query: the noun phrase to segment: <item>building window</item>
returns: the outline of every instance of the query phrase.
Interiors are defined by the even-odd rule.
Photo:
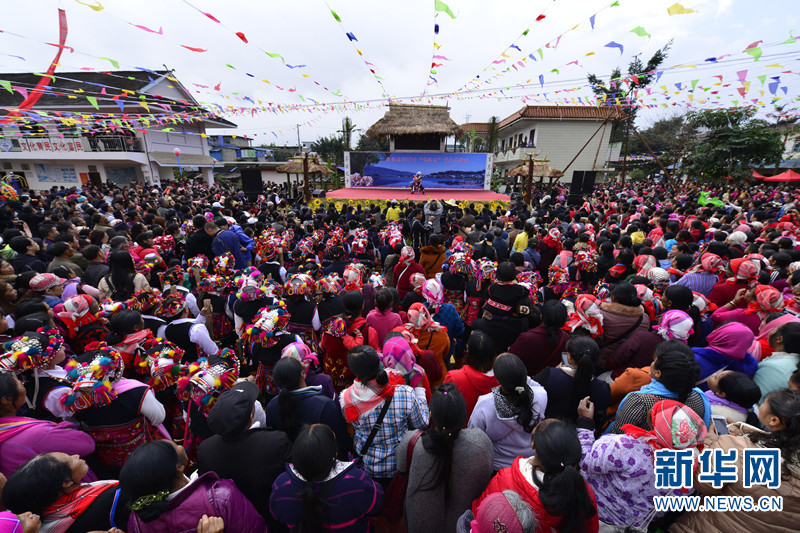
[[[800,152],[800,137],[796,137],[794,141],[793,151],[796,152]]]
[[[30,164],[26,163],[22,163],[21,165],[21,169],[24,171],[29,171],[30,169]]]
[[[536,129],[534,128],[535,129],[531,129],[529,134],[528,141],[528,146],[533,147],[537,146],[536,145]]]
[[[12,169],[12,164],[9,162],[3,162],[2,165],[3,169],[10,170]]]

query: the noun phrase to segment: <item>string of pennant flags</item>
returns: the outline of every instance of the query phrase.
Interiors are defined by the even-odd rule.
[[[441,53],[441,42],[439,39],[441,32],[441,27],[438,17],[441,12],[452,19],[456,19],[456,15],[452,11],[449,6],[440,0],[434,0],[433,48],[431,60],[431,66],[428,75],[425,88],[420,95],[425,96],[431,86],[438,86],[438,79],[434,76],[438,76],[440,70],[450,59]]]
[[[442,51],[441,30],[458,19],[451,7],[440,0],[434,0],[433,50],[425,88],[419,95],[403,97],[389,96],[380,69],[364,55],[364,47],[356,35],[357,28],[346,26],[347,21],[324,0],[326,8],[377,83],[381,98],[353,100],[315,80],[302,62],[288,63],[284,55],[261,47],[242,32],[226,25],[223,20],[186,0],[181,1],[208,21],[229,31],[245,46],[254,47],[299,80],[306,80],[335,98],[315,99],[301,95],[296,87],[287,87],[228,63],[223,67],[299,99],[291,103],[265,100],[242,90],[232,92],[221,84],[202,80],[191,80],[192,92],[210,98],[196,98],[200,104],[132,91],[115,86],[115,81],[123,77],[113,72],[80,67],[107,76],[108,83],[98,84],[96,91],[47,88],[66,99],[85,99],[97,113],[57,114],[53,112],[27,111],[8,122],[22,128],[36,124],[50,127],[71,126],[88,131],[105,131],[128,127],[141,130],[155,126],[168,130],[198,120],[212,120],[219,117],[261,116],[306,113],[312,116],[301,124],[311,125],[330,113],[351,113],[377,109],[388,102],[417,103],[454,99],[458,101],[476,99],[518,100],[536,104],[629,107],[757,106],[764,107],[780,102],[797,101],[798,70],[792,62],[800,58],[796,47],[791,52],[773,53],[777,46],[797,44],[800,39],[792,34],[784,40],[771,43],[755,41],[742,50],[658,69],[654,86],[631,94],[631,86],[638,83],[637,75],[608,80],[611,95],[594,95],[585,77],[566,79],[573,67],[584,68],[585,59],[601,52],[591,49],[578,59],[541,69],[562,41],[581,28],[593,31],[600,15],[607,10],[620,6],[620,0],[608,4],[538,47],[526,46],[526,38],[541,34],[536,27],[549,17],[552,2],[488,65],[457,91],[439,92],[440,76],[450,57]],[[207,53],[211,47],[201,43],[184,44],[170,38],[162,29],[122,20],[123,23],[195,53]],[[504,87],[489,87],[506,75],[520,72],[535,62],[538,71],[524,83],[509,84]],[[599,47],[622,57],[636,43],[621,36]],[[0,79],[0,90],[18,93],[24,101],[36,87]],[[71,56],[83,56],[106,62],[115,69],[129,66],[121,60],[87,53],[65,45]],[[632,39],[652,39],[652,34],[641,24],[625,32]],[[658,86],[663,74],[694,73],[687,79]],[[667,9],[667,16],[691,14],[695,11],[677,2]],[[101,2],[74,0],[97,14],[105,10]],[[118,106],[120,113],[110,113],[100,107],[112,102]],[[0,55],[24,62],[25,56],[3,51]],[[32,39],[14,32],[0,30],[0,34]],[[255,132],[277,137],[283,130]],[[134,66],[155,76],[164,74]],[[752,65],[746,68],[733,66],[743,64],[746,59]],[[50,77],[54,80],[65,79],[57,73]],[[731,74],[720,69],[739,68]],[[22,129],[10,135],[23,135]]]

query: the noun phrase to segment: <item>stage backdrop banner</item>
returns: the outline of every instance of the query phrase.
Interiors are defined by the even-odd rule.
[[[493,154],[481,153],[389,152],[345,152],[345,187],[350,188],[409,188],[414,176],[419,171],[422,175],[422,183],[425,188],[436,189],[471,189],[490,190],[493,161]]]

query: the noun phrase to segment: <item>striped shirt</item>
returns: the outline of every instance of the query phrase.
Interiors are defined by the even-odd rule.
[[[374,478],[391,478],[396,472],[396,461],[395,450],[408,429],[427,429],[429,418],[429,412],[424,390],[420,388],[418,393],[408,385],[398,385],[395,390],[389,409],[375,438],[363,458],[363,468],[369,472]],[[383,406],[383,402],[354,422],[354,450],[360,452],[377,420]]]
[[[715,274],[701,273],[688,273],[670,285],[681,285],[686,286],[693,291],[708,297],[713,287],[720,279]]]

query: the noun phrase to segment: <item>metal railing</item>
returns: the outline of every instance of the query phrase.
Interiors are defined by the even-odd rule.
[[[144,152],[141,140],[135,137],[123,136],[85,136],[84,148],[89,147],[88,151],[97,152]]]
[[[0,152],[71,152],[144,152],[143,141],[137,137],[125,136],[105,135],[101,136],[85,136],[60,138],[56,137],[34,136],[26,136],[19,139],[4,139],[10,146],[0,144]]]

